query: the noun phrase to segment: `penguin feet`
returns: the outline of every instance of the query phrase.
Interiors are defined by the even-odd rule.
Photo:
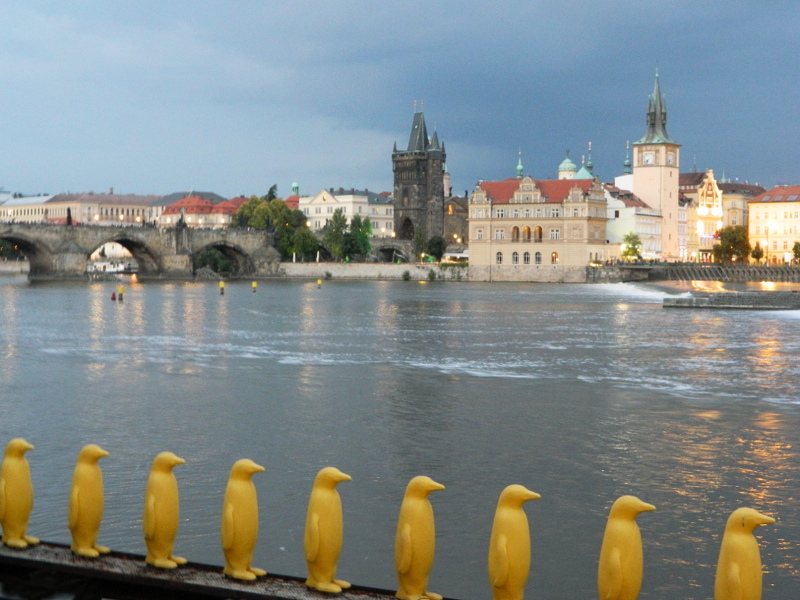
[[[34,537],[25,535],[24,537],[23,535],[25,542],[29,545],[35,545],[40,543],[40,542],[39,538]]]
[[[268,573],[267,572],[266,570],[250,566],[248,570],[252,573],[257,576],[264,576]]]
[[[316,582],[309,586],[319,591],[329,593],[339,593],[343,590],[340,586],[333,582]]]
[[[16,548],[20,549],[25,548],[29,545],[27,541],[23,538],[3,538],[2,541],[5,545],[12,548]]]
[[[252,572],[248,570],[238,570],[228,569],[227,567],[223,570],[223,574],[232,578],[242,580],[248,581],[252,581],[256,579],[256,575]]]
[[[439,594],[430,592],[426,590],[424,594],[424,597],[428,598],[430,600],[443,600],[443,596]]]
[[[170,559],[178,565],[184,565],[188,562],[186,558],[177,556],[171,556]]]
[[[103,546],[95,545],[94,548],[99,554],[109,554],[110,552],[110,548],[108,547]]]
[[[178,564],[174,561],[166,558],[153,559],[147,556],[146,563],[158,568],[167,569],[173,569],[177,568]]]
[[[76,555],[88,558],[96,558],[101,554],[97,549],[90,547],[81,547],[73,546],[69,549]]]
[[[352,586],[349,582],[342,580],[338,579],[334,579],[333,582],[337,585],[343,589],[348,589]]]

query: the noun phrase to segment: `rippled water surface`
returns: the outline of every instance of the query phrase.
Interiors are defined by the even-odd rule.
[[[218,520],[229,468],[238,458],[251,458],[268,469],[255,477],[261,510],[260,536],[254,564],[272,572],[305,576],[302,543],[307,498],[315,473],[332,464],[354,477],[341,485],[346,535],[338,575],[361,585],[393,588],[393,542],[399,504],[408,479],[425,473],[447,487],[431,496],[437,524],[437,552],[429,589],[457,598],[489,597],[485,556],[498,493],[509,483],[522,483],[543,497],[526,505],[532,531],[533,561],[527,592],[540,600],[596,598],[596,563],[608,508],[618,495],[632,493],[659,508],[638,518],[645,546],[645,575],[641,598],[711,599],[721,531],[730,511],[748,505],[777,518],[777,523],[757,530],[765,567],[764,600],[795,599],[800,561],[800,397],[800,315],[796,312],[664,310],[662,289],[632,285],[428,284],[388,282],[262,282],[253,294],[248,283],[229,284],[223,297],[215,284],[159,283],[127,286],[123,303],[109,301],[114,285],[30,284],[17,277],[0,278],[0,442],[21,435],[37,446],[29,456],[37,496],[29,532],[50,541],[69,542],[65,510],[75,457],[84,443],[96,442],[112,453],[103,462],[107,505],[99,541],[117,550],[144,553],[140,521],[144,487],[153,456],[167,449],[188,460],[176,470],[181,492],[181,525],[175,551],[195,561],[222,564]]]

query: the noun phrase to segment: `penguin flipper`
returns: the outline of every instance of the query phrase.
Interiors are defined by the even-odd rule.
[[[69,505],[68,524],[69,529],[71,530],[75,527],[79,520],[80,514],[79,502],[80,496],[79,490],[77,486],[73,486],[71,492]]]
[[[506,585],[508,579],[509,569],[509,561],[506,535],[499,535],[495,545],[494,552],[490,556],[490,572],[492,575],[492,585],[495,587],[502,587]]]
[[[305,530],[304,539],[304,547],[306,560],[313,563],[317,558],[319,547],[319,516],[317,513],[313,513],[310,517]]]
[[[622,588],[623,576],[621,561],[621,556],[619,548],[614,548],[611,552],[606,563],[607,571],[606,570],[608,587],[603,600],[614,600],[620,597]]]
[[[143,521],[144,535],[145,539],[148,540],[152,539],[155,533],[156,527],[155,495],[149,494],[146,499],[145,506],[145,512]]]
[[[727,575],[728,591],[729,592],[728,599],[731,600],[742,600],[742,593],[743,595],[739,565],[739,564],[734,561],[729,567]]]
[[[5,480],[0,478],[0,519],[4,518],[5,512]]]
[[[223,515],[223,520],[221,530],[222,545],[224,550],[229,550],[233,547],[235,539],[234,522],[234,508],[232,503],[228,503],[224,508]]]
[[[396,557],[396,567],[398,572],[404,574],[408,572],[411,565],[413,552],[412,547],[411,532],[411,528],[409,524],[405,524],[402,531],[399,541],[398,555]]]

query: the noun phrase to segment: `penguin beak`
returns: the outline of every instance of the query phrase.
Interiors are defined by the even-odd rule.
[[[343,481],[351,481],[352,479],[353,478],[349,475],[341,472],[339,476],[338,481],[342,482]]]
[[[107,457],[111,454],[108,451],[101,449],[99,453],[98,453],[100,458]]]
[[[770,524],[772,524],[776,522],[774,518],[759,513],[758,516],[758,521],[759,519],[758,526],[760,526]]]
[[[259,472],[263,472],[265,471],[265,467],[262,466],[254,463],[253,468],[253,473]]]
[[[36,449],[34,447],[34,446],[26,441],[23,440],[23,445],[22,443],[23,451],[28,451]]]
[[[185,464],[186,462],[185,460],[181,458],[176,456],[173,462],[175,466]]]
[[[525,494],[525,498],[526,502],[528,500],[539,499],[541,498],[540,494],[537,493],[529,490],[527,490],[527,494]]]
[[[654,511],[657,509],[654,505],[647,503],[642,502],[639,508],[639,512],[647,512]]]
[[[437,482],[433,481],[432,480],[430,489],[433,491],[445,490],[445,486]]]

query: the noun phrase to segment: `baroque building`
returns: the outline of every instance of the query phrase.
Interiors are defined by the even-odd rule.
[[[436,131],[429,138],[426,126],[424,115],[421,111],[414,114],[408,146],[405,151],[398,151],[396,142],[392,154],[394,178],[393,196],[394,202],[394,229],[398,238],[406,240],[422,239],[427,240],[434,236],[444,236],[445,163],[446,157],[444,143],[440,144]]]
[[[769,264],[780,264],[792,262],[794,244],[800,242],[800,185],[779,185],[753,198],[749,203],[749,239],[751,246],[755,247],[757,243],[764,252],[763,260]]]
[[[595,179],[535,180],[528,175],[499,181],[481,181],[476,187],[469,202],[469,241],[470,279],[485,281],[585,281],[587,264],[608,261],[606,238],[606,198],[602,184]]]

